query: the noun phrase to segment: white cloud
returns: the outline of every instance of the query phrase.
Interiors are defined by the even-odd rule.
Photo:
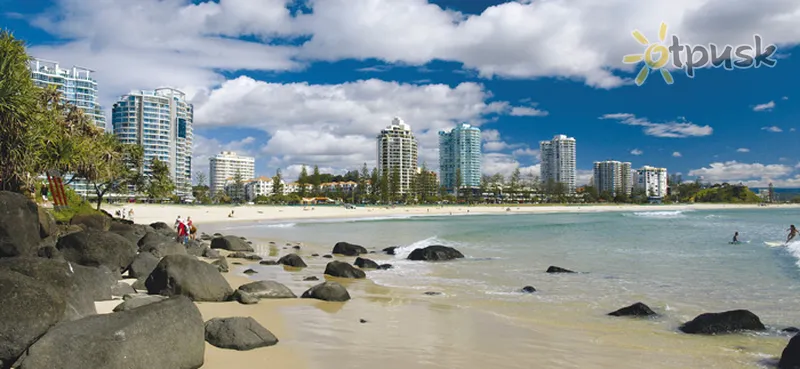
[[[757,105],[753,107],[753,111],[759,112],[764,111],[771,111],[775,106],[776,105],[774,101],[770,101],[770,102],[762,104]]]
[[[780,127],[774,126],[770,126],[768,127],[762,127],[761,129],[769,132],[778,133],[783,132],[783,131]]]
[[[542,158],[540,156],[541,154],[539,150],[528,148],[519,148],[521,149],[514,150],[512,154],[513,156],[518,157],[522,157],[529,156],[537,158],[538,161]]]
[[[788,100],[790,99],[786,96],[782,97],[782,100]]]
[[[793,167],[781,164],[770,164],[766,165],[758,163],[747,164],[734,161],[711,163],[708,167],[704,167],[699,169],[694,169],[689,172],[690,176],[702,177],[706,180],[712,182],[761,181],[765,179],[783,178],[793,172]]]
[[[540,164],[524,167],[511,155],[500,153],[485,153],[482,158],[482,168],[483,174],[489,175],[500,174],[507,178],[513,173],[516,168],[519,168],[522,175],[525,176],[533,175],[538,177],[540,174]]]
[[[598,119],[603,119],[616,120],[625,125],[638,126],[643,126],[645,135],[667,138],[675,138],[698,137],[707,136],[713,134],[713,128],[707,125],[700,126],[688,121],[684,118],[680,117],[675,121],[660,123],[654,123],[647,120],[647,118],[637,118],[634,114],[624,113],[617,113],[613,114],[605,114]]]
[[[526,116],[541,117],[549,115],[549,112],[537,109],[530,107],[513,107],[509,115],[514,116]]]
[[[487,152],[494,152],[503,151],[509,149],[514,149],[523,146],[522,144],[510,144],[506,142],[502,139],[498,130],[494,129],[485,129],[487,130],[482,130],[483,150]]]
[[[576,171],[576,184],[577,186],[588,185],[592,179],[593,175],[593,170],[583,170],[579,169],[577,170]]]
[[[677,152],[673,152],[672,155],[674,157],[682,157],[682,154],[681,153],[676,151]]]
[[[794,132],[797,130],[794,128],[790,128],[789,130],[790,132]]]
[[[643,153],[643,151],[638,149],[634,149],[630,151],[630,154],[637,156],[642,155]]]
[[[736,150],[737,152],[742,153],[749,153],[750,151],[750,149],[746,148],[740,148]]]

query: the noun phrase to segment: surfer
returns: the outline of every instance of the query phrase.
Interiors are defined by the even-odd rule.
[[[796,229],[795,225],[790,225],[789,231],[789,235],[787,237],[786,243],[788,244],[791,240],[795,238],[795,236],[798,234],[798,230]]]
[[[736,232],[735,233],[733,237],[732,243],[739,243],[738,236],[738,231]]]

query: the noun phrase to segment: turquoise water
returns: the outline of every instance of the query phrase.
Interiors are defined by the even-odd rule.
[[[443,291],[450,305],[490,312],[504,319],[515,320],[510,326],[520,327],[528,322],[550,324],[566,330],[605,329],[610,325],[605,313],[638,301],[644,302],[663,315],[651,326],[641,326],[635,334],[647,335],[649,331],[673,333],[679,324],[701,313],[746,308],[758,314],[771,331],[748,338],[753,357],[736,358],[743,367],[756,366],[757,358],[774,355],[777,342],[759,349],[758,336],[779,337],[778,329],[800,325],[800,310],[796,309],[800,296],[800,243],[786,247],[767,247],[764,241],[784,241],[789,224],[800,223],[800,209],[759,209],[755,210],[661,211],[524,215],[482,215],[306,222],[263,223],[226,226],[222,231],[262,239],[298,240],[330,249],[338,240],[356,243],[379,252],[369,257],[395,265],[393,270],[368,272],[368,278],[378,285],[408,291]],[[413,248],[441,244],[455,247],[467,256],[465,260],[443,263],[410,262],[403,259]],[[550,275],[543,272],[551,265],[561,266],[581,273],[569,275]],[[379,250],[389,246],[401,246],[398,256],[381,255]],[[684,335],[675,334],[673,350],[689,343]],[[532,295],[519,294],[518,289],[531,284],[539,291]],[[548,361],[569,366],[571,358],[566,354]],[[728,244],[736,230],[744,244]],[[731,363],[711,361],[704,366],[725,367]],[[723,341],[703,341],[699,344],[715,345]],[[565,323],[552,322],[563,316]],[[708,352],[717,352],[720,348],[713,346]],[[599,339],[595,339],[585,347],[597,344]],[[531,347],[513,347],[514,351]],[[734,340],[731,345],[744,344]]]

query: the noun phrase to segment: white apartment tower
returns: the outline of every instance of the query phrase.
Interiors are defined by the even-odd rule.
[[[94,71],[87,68],[75,66],[68,68],[62,68],[58,62],[41,59],[32,59],[29,63],[32,79],[35,85],[44,88],[54,86],[62,95],[63,99],[83,110],[86,115],[92,118],[96,126],[106,129],[106,117],[98,101],[98,88],[97,81],[93,78]]]
[[[569,193],[574,193],[576,186],[576,139],[562,135],[557,135],[551,141],[540,141],[541,163],[541,182],[546,183],[551,180],[557,183],[563,183],[567,188]]]
[[[212,195],[224,190],[227,180],[236,176],[237,171],[243,180],[248,180],[254,178],[255,157],[239,156],[235,152],[225,151],[209,159],[209,188]]]
[[[137,144],[142,146],[144,151],[144,175],[150,175],[150,167],[153,157],[168,163],[175,188],[175,194],[183,198],[192,198],[191,184],[193,143],[193,106],[187,101],[185,93],[173,88],[159,88],[151,91],[134,91],[121,97],[113,106],[112,118],[113,132],[123,144]]]
[[[631,167],[631,163],[627,162],[612,161],[594,162],[593,179],[593,183],[599,194],[607,191],[615,196],[622,192],[630,196],[633,184]]]
[[[388,171],[389,177],[396,171],[400,176],[400,193],[404,194],[408,192],[414,175],[416,174],[418,158],[418,144],[414,135],[409,125],[405,124],[400,118],[395,117],[391,125],[384,129],[377,137],[377,163],[379,172]]]
[[[648,197],[662,198],[667,195],[667,172],[666,168],[660,168],[645,166],[635,172],[635,187],[644,190]]]

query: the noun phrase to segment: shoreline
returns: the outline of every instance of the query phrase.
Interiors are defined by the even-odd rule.
[[[334,219],[339,220],[389,219],[394,218],[446,216],[521,214],[590,213],[619,212],[634,211],[638,212],[657,211],[745,210],[792,209],[800,208],[800,204],[784,204],[765,206],[754,204],[691,204],[669,205],[600,205],[596,204],[584,205],[522,205],[472,206],[447,205],[443,206],[359,207],[352,209],[347,209],[341,206],[313,206],[307,207],[295,206],[255,205],[229,206],[220,205],[104,204],[102,208],[112,214],[123,207],[134,210],[134,222],[145,224],[157,222],[169,223],[172,217],[191,217],[195,223],[216,224],[264,221],[277,223],[291,221],[317,221]],[[232,210],[235,216],[228,217]]]

